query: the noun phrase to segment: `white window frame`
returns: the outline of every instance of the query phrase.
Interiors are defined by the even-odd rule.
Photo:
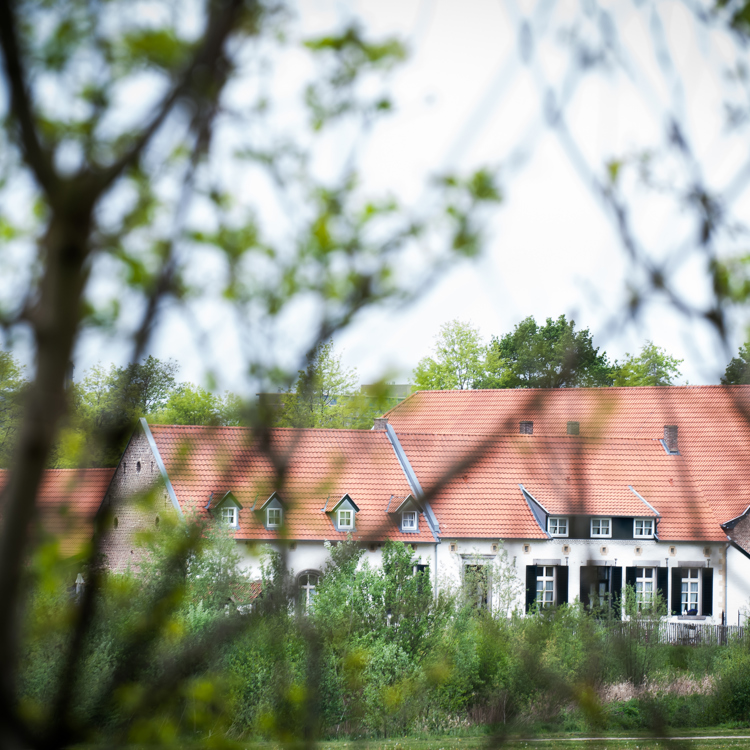
[[[685,615],[689,609],[695,609],[697,615],[701,615],[702,591],[702,572],[700,568],[685,568],[686,573],[680,580],[681,586],[680,597],[680,614]],[[691,593],[695,593],[696,600],[694,608],[690,606]],[[697,584],[694,592],[690,590],[693,583]],[[685,600],[685,594],[687,594],[687,603]],[[684,590],[687,585],[687,591]],[[695,576],[691,575],[695,572]]]
[[[405,532],[414,532],[418,531],[418,522],[417,511],[412,510],[402,511],[402,519],[401,530]],[[407,523],[407,519],[410,519],[411,523]]]
[[[556,566],[538,566],[541,570],[541,575],[537,574],[537,591],[535,600],[538,606],[544,608],[554,606],[557,594],[556,587]],[[551,595],[551,599],[546,595]]]
[[[280,508],[266,508],[266,524],[267,528],[272,529],[278,528],[282,525],[283,521],[283,510]],[[278,514],[278,522],[271,522],[271,513]]]
[[[220,510],[222,522],[231,527],[237,527],[238,523],[238,512],[237,506],[229,505],[227,506],[223,506]]]
[[[634,518],[633,535],[633,539],[650,539],[654,538],[654,528],[655,526],[654,519],[642,518]],[[644,530],[647,524],[650,526],[650,532],[644,534]],[[642,524],[641,533],[638,533],[638,523]]]
[[[300,598],[300,603],[303,607],[305,613],[309,612],[315,596],[317,592],[317,587],[320,580],[320,572],[313,570],[308,570],[299,575],[298,580],[298,584],[301,595]],[[315,577],[315,584],[310,583],[310,577]],[[305,583],[301,582],[305,579]]]
[[[644,608],[649,608],[653,605],[656,592],[656,569],[653,567],[636,567],[635,589],[637,609],[640,611]]]
[[[550,516],[548,519],[548,532],[555,537],[567,538],[569,535],[569,521],[568,517]],[[562,521],[563,522],[566,530],[562,533],[559,529]],[[553,531],[553,525],[554,524],[555,528]]]
[[[354,510],[347,508],[345,509],[339,509],[337,512],[337,526],[339,530],[354,530]],[[344,523],[342,520],[343,514],[349,514],[349,523]]]
[[[612,530],[612,519],[609,517],[597,517],[595,518],[591,518],[590,523],[590,534],[591,538],[611,538]],[[595,522],[599,522],[600,530],[601,528],[601,522],[606,521],[608,530],[607,533],[595,533],[594,528]]]

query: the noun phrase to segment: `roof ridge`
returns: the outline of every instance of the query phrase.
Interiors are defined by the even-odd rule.
[[[271,432],[279,432],[300,433],[305,432],[335,434],[339,435],[342,433],[362,435],[371,435],[383,432],[379,430],[350,428],[315,428],[293,427],[272,427],[267,429]],[[180,430],[186,430],[239,431],[252,432],[253,428],[248,426],[230,425],[225,426],[221,425],[176,425],[154,424],[149,423],[149,429],[160,431],[165,429]]]
[[[582,435],[554,434],[532,434],[481,432],[465,433],[427,431],[423,432],[399,430],[395,428],[397,435],[410,435],[457,438],[485,438],[494,436],[499,439],[530,440],[542,439],[551,440],[560,440],[610,442],[614,443],[626,441],[641,442],[659,442],[660,438],[656,437],[610,436]]]
[[[621,391],[626,391],[630,392],[651,390],[662,391],[670,390],[707,389],[731,389],[735,388],[744,389],[750,389],[750,384],[717,384],[691,384],[656,386],[596,386],[549,388],[495,388],[428,390],[422,390],[416,391],[400,403],[393,407],[390,411],[398,409],[408,400],[417,394],[430,394],[437,393],[456,394],[498,392],[513,393],[536,392],[558,392],[563,393],[567,392],[596,391],[604,392]]]

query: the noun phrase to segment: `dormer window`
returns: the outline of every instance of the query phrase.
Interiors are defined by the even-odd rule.
[[[611,518],[591,518],[591,538],[611,538]]]
[[[403,531],[408,532],[414,532],[418,530],[417,523],[417,512],[412,510],[408,511],[404,511],[402,514],[402,522],[401,526]]]
[[[634,538],[654,538],[654,523],[653,519],[634,519]]]
[[[568,537],[569,533],[568,528],[568,517],[549,517],[548,522],[548,531],[552,537]]]
[[[272,507],[267,509],[267,515],[266,524],[268,528],[279,528],[282,523],[282,508],[277,508]]]
[[[355,524],[356,514],[360,510],[349,494],[345,494],[333,507],[326,511],[336,530],[346,532],[355,531]]]
[[[205,506],[212,516],[229,527],[235,529],[239,529],[239,512],[242,508],[242,506],[234,494],[230,491],[211,492],[208,504]]]
[[[341,530],[349,530],[354,528],[354,512],[350,509],[340,509],[338,512],[338,528]]]

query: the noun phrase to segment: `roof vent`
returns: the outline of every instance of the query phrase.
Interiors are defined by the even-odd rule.
[[[579,421],[567,421],[567,435],[579,435],[580,431]]]
[[[529,435],[533,434],[533,421],[520,421],[520,434],[529,434]]]
[[[664,425],[664,437],[663,439],[666,450],[671,454],[679,454],[678,445],[678,425]]]
[[[380,418],[375,418],[374,423],[373,430],[385,430],[388,423],[388,417],[382,417]]]

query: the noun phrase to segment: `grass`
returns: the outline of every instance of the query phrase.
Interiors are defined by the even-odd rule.
[[[487,734],[457,737],[407,738],[321,741],[317,745],[318,750],[487,750],[500,747],[515,750],[675,750],[683,748],[687,750],[717,750],[721,748],[750,748],[750,728],[740,729],[709,728],[700,730],[672,730],[672,736],[688,739],[655,739],[637,732],[582,741],[571,734],[556,734],[541,738],[511,738],[495,741]],[[281,746],[271,742],[252,742],[244,741],[232,746],[233,750],[282,750]]]

